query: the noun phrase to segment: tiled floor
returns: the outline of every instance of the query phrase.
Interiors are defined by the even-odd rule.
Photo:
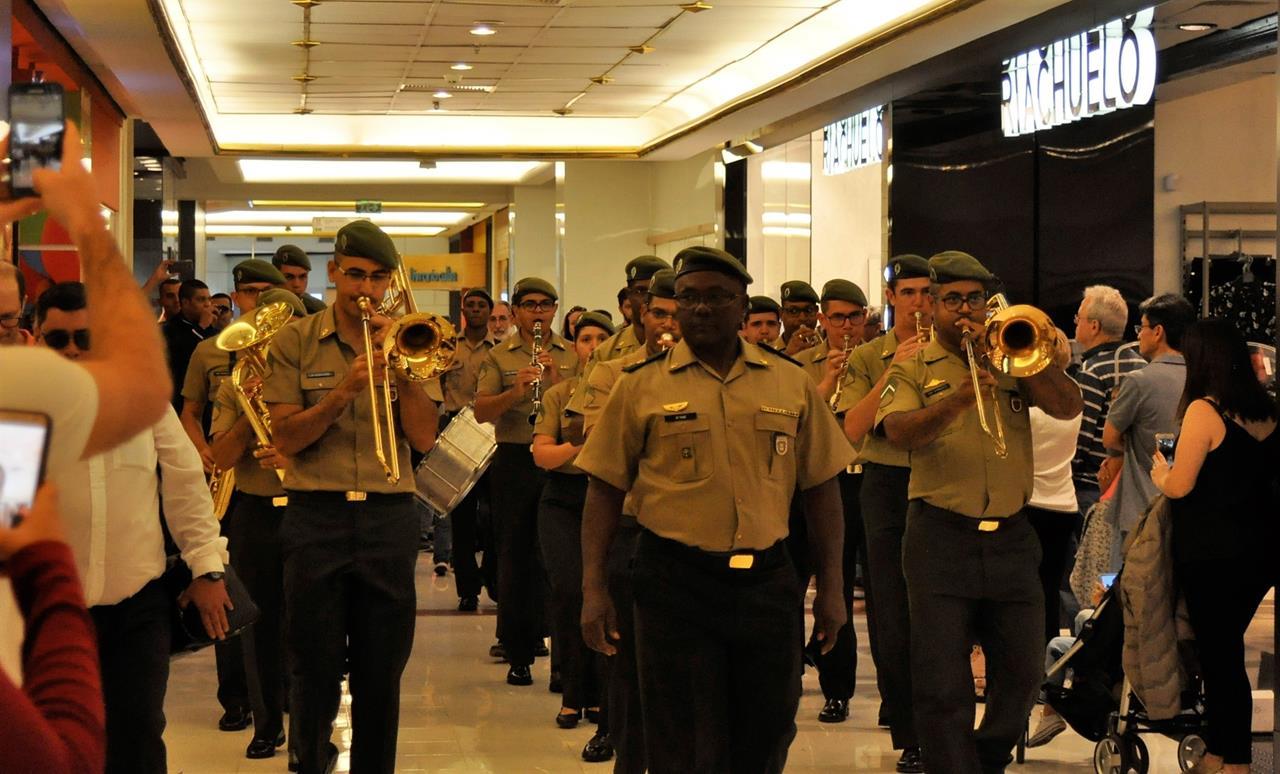
[[[397,771],[407,772],[590,772],[597,774],[612,771],[609,764],[584,764],[578,754],[592,732],[589,724],[567,732],[554,726],[559,697],[546,691],[548,663],[540,658],[534,668],[535,686],[514,688],[504,683],[505,667],[486,656],[494,637],[494,607],[483,605],[479,614],[458,614],[451,577],[436,578],[425,560],[419,564],[419,614],[415,648],[404,677]],[[211,650],[174,662],[166,704],[170,769],[177,774],[230,774],[234,772],[285,772],[287,760],[282,753],[266,761],[249,761],[242,756],[252,732],[224,733],[215,730],[220,711],[214,696],[216,684]],[[874,726],[878,701],[861,607],[856,618],[860,646],[858,687],[848,723],[834,725],[819,724],[815,717],[823,702],[814,672],[807,673],[798,721],[799,734],[791,749],[787,772],[893,772],[897,756],[885,731]],[[1067,731],[1046,747],[1029,751],[1026,764],[1009,768],[1010,774],[1092,772],[1092,744]],[[1151,747],[1152,772],[1177,772],[1174,743],[1166,739],[1145,737]],[[1250,633],[1251,646],[1269,642],[1272,623],[1268,601]],[[333,737],[343,750],[350,741],[345,704]],[[339,769],[347,769],[345,755]],[[1257,651],[1250,649],[1256,665]]]

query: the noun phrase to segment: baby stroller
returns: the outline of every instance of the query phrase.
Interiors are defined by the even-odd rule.
[[[1178,741],[1177,759],[1181,770],[1186,771],[1204,755],[1202,706],[1198,670],[1183,653],[1193,690],[1185,691],[1182,698],[1183,712],[1167,720],[1150,720],[1122,670],[1122,655],[1124,628],[1123,612],[1117,593],[1119,582],[1117,578],[1081,629],[1078,639],[1066,653],[1050,667],[1046,679],[1070,670],[1062,685],[1047,682],[1044,687],[1047,702],[1075,732],[1095,743],[1093,762],[1097,774],[1147,774],[1150,762],[1147,747],[1140,735],[1155,733]]]

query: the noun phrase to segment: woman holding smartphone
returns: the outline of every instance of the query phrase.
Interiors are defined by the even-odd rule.
[[[1276,564],[1272,555],[1277,537],[1277,458],[1280,454],[1280,438],[1276,434],[1277,407],[1254,375],[1245,340],[1228,321],[1203,319],[1186,330],[1182,344],[1188,374],[1178,412],[1182,422],[1172,466],[1161,451],[1155,453],[1151,480],[1171,500],[1173,553],[1177,580],[1185,595],[1190,620],[1197,639],[1204,682],[1206,756],[1190,771],[1200,774],[1247,774],[1251,759],[1251,687],[1245,667],[1244,634],[1266,592],[1276,581]]]

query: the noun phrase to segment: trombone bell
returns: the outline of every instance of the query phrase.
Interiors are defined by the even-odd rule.
[[[1031,305],[1022,304],[999,308],[988,320],[982,339],[992,365],[1001,373],[1015,377],[1027,377],[1040,373],[1052,363],[1055,356],[1057,335],[1055,326],[1046,313]]]

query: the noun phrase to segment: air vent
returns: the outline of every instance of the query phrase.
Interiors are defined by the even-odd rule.
[[[460,93],[492,93],[496,87],[490,85],[449,83],[447,87],[449,91]],[[400,86],[400,92],[419,93],[433,93],[441,89],[440,84],[424,83],[405,83]]]

